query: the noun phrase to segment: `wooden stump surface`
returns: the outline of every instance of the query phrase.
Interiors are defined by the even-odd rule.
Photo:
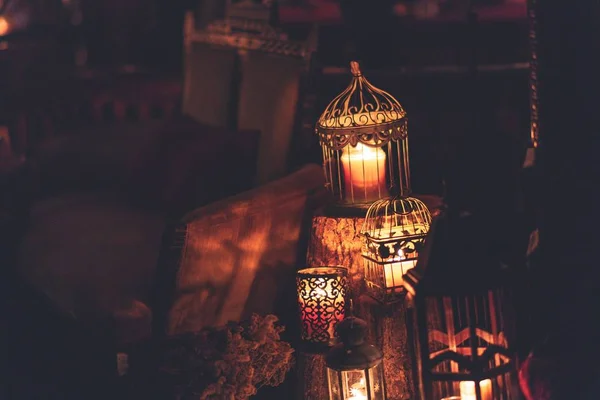
[[[361,230],[366,212],[366,208],[339,207],[326,209],[321,213],[313,218],[311,234],[307,256],[307,267],[326,266],[342,266],[348,269],[349,286],[348,299],[352,299],[355,305],[354,310],[355,315],[367,321],[369,328],[369,341],[379,347],[384,355],[384,372],[386,383],[387,399],[396,400],[413,398],[413,374],[405,319],[406,313],[404,302],[398,302],[392,305],[385,306],[365,295],[364,271]],[[306,367],[299,370],[303,374],[302,378],[304,391],[304,400],[328,399],[327,382],[323,357],[311,355],[300,355],[300,363]],[[434,216],[440,210],[441,199],[434,196],[418,196],[426,204]]]
[[[297,369],[299,374],[300,382],[297,400],[325,400],[329,399],[328,382],[324,355],[317,354],[299,353]]]

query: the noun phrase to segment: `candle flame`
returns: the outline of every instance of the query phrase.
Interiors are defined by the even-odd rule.
[[[349,391],[351,397],[347,400],[367,400],[365,384],[365,379],[361,378],[359,382],[353,384],[351,387]]]
[[[367,400],[367,398],[363,390],[354,388],[351,388],[350,390],[350,394],[351,396],[349,400]]]
[[[467,400],[476,400],[476,390],[474,381],[461,381],[460,384],[460,394],[462,399]],[[486,379],[479,382],[482,398],[484,400],[492,400],[492,394],[491,379]]]
[[[327,297],[327,293],[324,289],[316,288],[313,293],[315,298],[319,298],[318,299]]]
[[[386,156],[380,148],[373,148],[369,146],[365,145],[359,142],[355,147],[349,146],[348,151],[351,156],[359,156],[364,160],[375,160]]]

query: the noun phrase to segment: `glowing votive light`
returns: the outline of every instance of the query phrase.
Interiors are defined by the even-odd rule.
[[[460,390],[461,400],[477,400],[475,385],[475,381],[460,381]],[[490,379],[485,379],[480,382],[481,396],[481,400],[492,400],[492,384]]]
[[[9,27],[10,27],[8,22],[6,19],[6,18],[0,16],[0,36],[2,36],[9,32]]]
[[[365,384],[365,382],[364,378],[361,378],[360,382],[353,385],[350,389],[350,396],[347,400],[367,400]]]
[[[298,271],[297,283],[299,308],[302,325],[302,338],[309,341],[326,343],[335,337],[335,328],[338,322],[344,318],[345,286],[345,271],[339,268],[331,267],[318,267],[316,268],[309,268]]]
[[[386,288],[395,288],[401,286],[403,281],[403,275],[410,269],[414,268],[417,262],[416,259],[407,260],[404,259],[406,258],[402,250],[400,249],[397,256],[393,259],[398,260],[405,260],[389,264],[385,264],[385,284]]]
[[[402,249],[400,249],[394,258],[394,263],[385,264],[385,282],[386,288],[393,288],[401,286],[403,281],[403,275],[409,270],[415,267],[417,262],[417,257],[411,257],[407,261],[407,257]],[[422,224],[409,224],[401,228],[404,236],[409,236],[426,233],[429,228]],[[394,227],[389,231],[394,232]]]
[[[358,199],[369,201],[373,201],[388,196],[388,191],[386,185],[386,153],[380,148],[371,148],[360,143],[355,147],[349,147],[344,152],[340,158],[343,166],[346,198],[351,200]]]

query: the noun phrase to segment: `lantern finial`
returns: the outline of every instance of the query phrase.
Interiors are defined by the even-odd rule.
[[[362,75],[359,64],[357,61],[351,61],[350,63],[350,67],[352,75],[356,77],[358,77]]]

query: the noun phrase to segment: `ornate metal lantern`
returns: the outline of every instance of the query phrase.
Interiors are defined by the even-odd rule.
[[[417,266],[409,271],[404,277],[409,309],[414,316],[408,319],[409,329],[415,340],[415,355],[414,364],[418,386],[416,390],[424,400],[483,400],[516,399],[518,391],[514,355],[509,346],[514,340],[514,315],[511,304],[509,285],[511,271],[494,257],[490,248],[485,244],[485,226],[471,215],[463,216],[449,214],[438,217],[433,224]]]
[[[431,224],[431,215],[426,205],[418,199],[410,197],[394,197],[376,201],[369,208],[363,225],[364,245],[363,255],[365,266],[364,274],[368,295],[382,302],[388,303],[399,299],[401,294],[405,293],[403,285],[403,275],[415,266]]]
[[[369,203],[393,194],[408,194],[410,190],[410,175],[408,155],[407,126],[407,115],[398,101],[388,93],[375,87],[362,75],[358,63],[353,61],[350,65],[353,77],[349,86],[329,104],[317,122],[316,127],[323,153],[324,169],[327,185],[338,201],[347,204]]]
[[[303,269],[297,272],[297,286],[298,300],[302,330],[301,337],[303,341],[316,347],[327,347],[335,344],[335,326],[345,317],[345,298],[347,290],[347,269],[342,267],[316,267]]]
[[[383,370],[383,354],[376,347],[365,342],[367,327],[366,321],[350,316],[338,325],[337,332],[341,342],[332,348],[326,356],[327,371],[329,387],[329,400],[386,400]]]

